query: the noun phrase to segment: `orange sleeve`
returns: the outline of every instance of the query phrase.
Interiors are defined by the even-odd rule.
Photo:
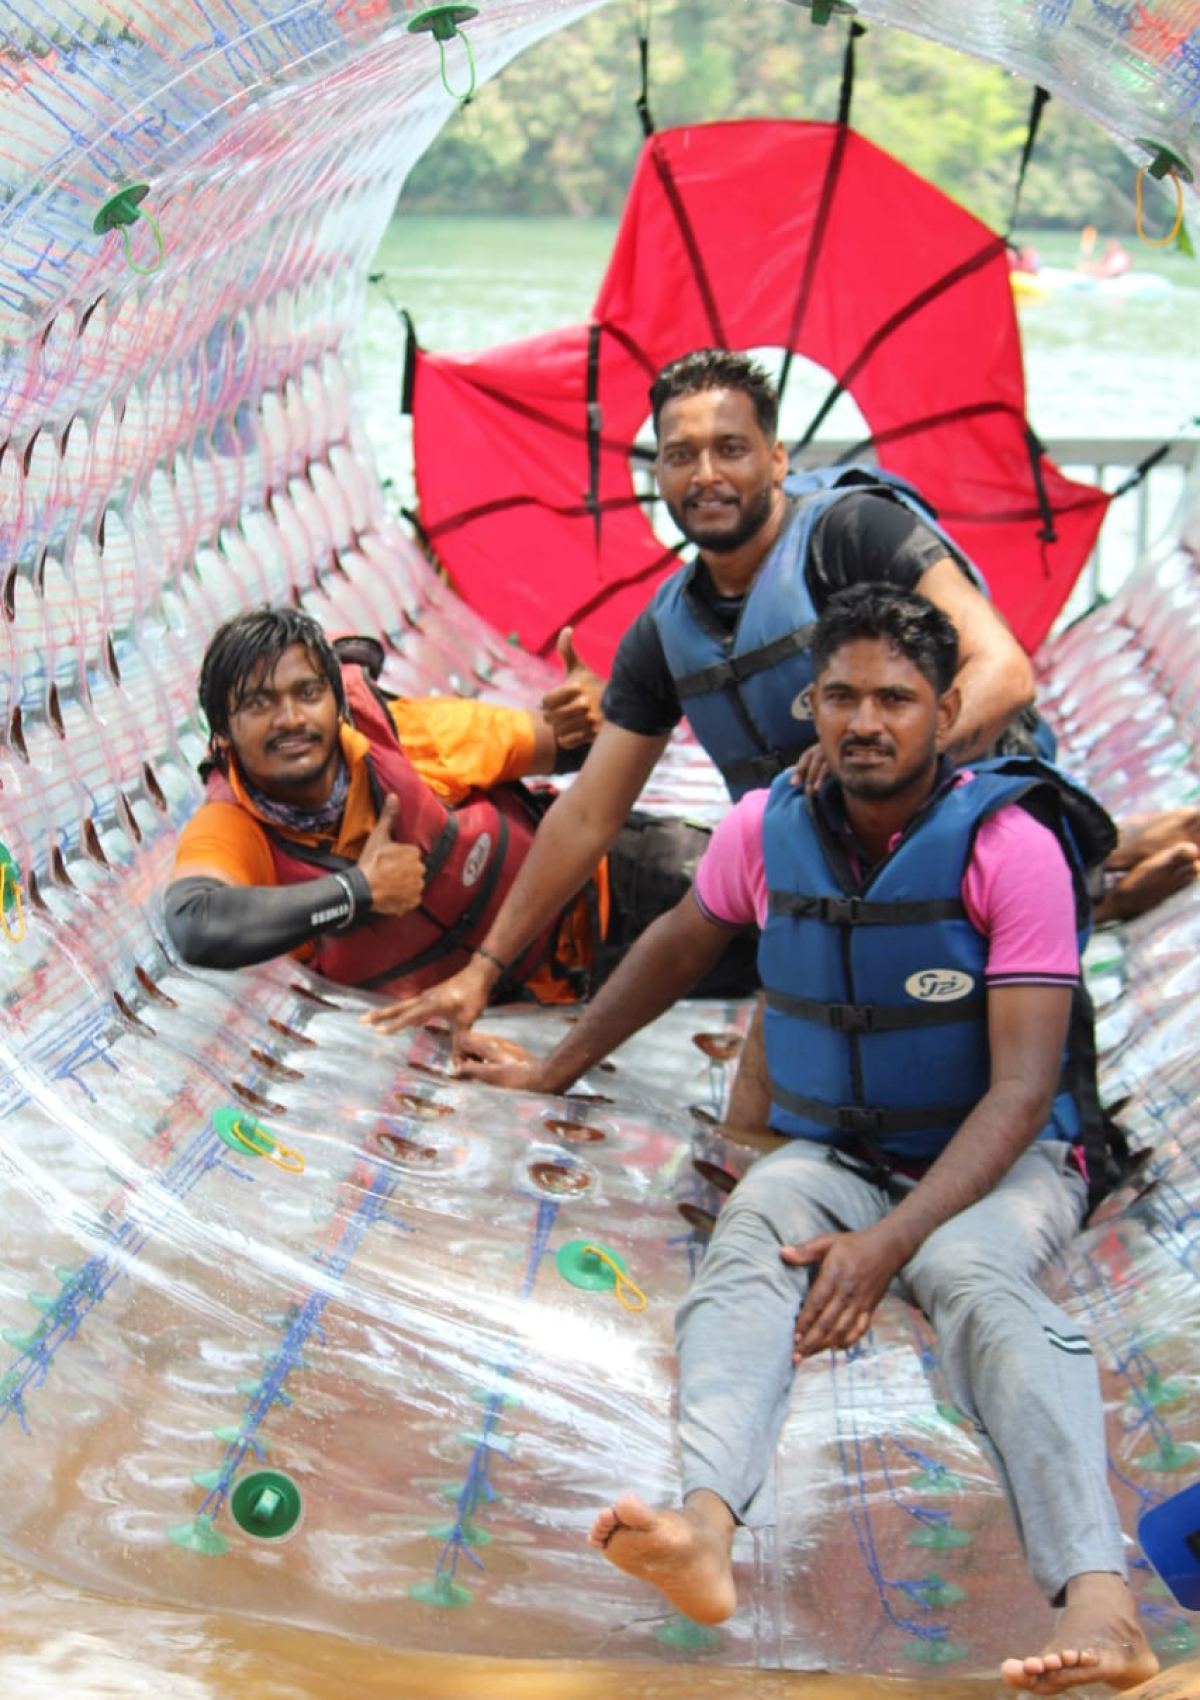
[[[246,810],[233,802],[209,801],[204,803],[182,830],[176,848],[174,873],[177,878],[205,872],[223,874],[230,883],[241,886],[273,886],[277,884],[270,848],[262,829]]]
[[[446,804],[458,804],[472,788],[484,789],[523,777],[532,768],[536,744],[533,717],[529,712],[452,696],[395,700],[389,707],[401,744],[422,779]]]

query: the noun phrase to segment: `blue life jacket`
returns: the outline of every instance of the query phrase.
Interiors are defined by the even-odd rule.
[[[903,480],[875,467],[841,466],[788,474],[782,487],[786,496],[803,498],[760,569],[745,598],[734,630],[726,635],[699,622],[687,595],[696,564],[686,565],[662,584],[649,606],[681,704],[696,737],[720,770],[734,800],[752,788],[766,786],[816,741],[806,694],[813,680],[809,643],[818,612],[810,597],[805,570],[814,526],[832,507],[852,494],[867,493],[896,500],[936,533],[975,586],[987,595],[983,577],[939,525],[917,491]]]
[[[950,774],[909,824],[894,850],[859,888],[840,845],[802,791],[783,776],[773,786],[762,826],[769,911],[759,950],[760,977],[766,990],[765,1043],[773,1099],[770,1121],[776,1132],[922,1165],[940,1153],[991,1083],[984,981],[988,942],[968,919],[960,890],[980,824],[1004,806],[1019,802],[1055,833],[1073,870],[1081,944],[1090,928],[1083,863],[1112,849],[1116,830],[1095,801],[1049,765],[1026,756],[975,764],[973,778],[958,785]],[[1104,1131],[1092,1128],[1099,1114],[1090,1037],[1090,1009],[1080,995],[1065,1058],[1063,1081],[1041,1138],[1081,1141],[1100,1175],[1106,1164]]]

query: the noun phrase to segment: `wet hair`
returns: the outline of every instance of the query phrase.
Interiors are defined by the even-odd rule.
[[[809,643],[815,679],[825,671],[833,655],[846,644],[861,639],[884,639],[931,683],[939,696],[949,689],[958,671],[959,651],[957,630],[946,614],[923,595],[878,583],[868,583],[845,589],[831,598],[818,620]]]
[[[778,394],[764,367],[746,355],[726,349],[708,348],[691,352],[669,363],[660,370],[649,391],[654,428],[657,436],[663,407],[670,401],[683,396],[713,390],[727,390],[745,394],[753,405],[757,423],[769,442],[775,441],[778,423]]]
[[[317,620],[295,608],[247,610],[224,622],[212,636],[202,662],[198,686],[199,700],[210,730],[210,752],[215,753],[215,738],[229,736],[230,712],[235,712],[253,675],[271,676],[287,650],[301,644],[316,667],[333,689],[340,714],[346,717],[348,710],[338,658]]]

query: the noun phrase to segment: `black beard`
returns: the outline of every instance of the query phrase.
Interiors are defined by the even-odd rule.
[[[767,488],[749,501],[742,511],[739,522],[732,531],[724,531],[711,535],[695,527],[689,522],[686,507],[682,507],[677,511],[670,509],[672,519],[687,540],[702,550],[718,555],[733,553],[754,537],[763,528],[770,516],[773,502],[773,485]]]

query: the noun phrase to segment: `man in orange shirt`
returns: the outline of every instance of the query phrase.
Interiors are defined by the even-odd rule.
[[[379,648],[370,640],[343,640],[337,652],[312,618],[289,608],[236,615],[213,635],[202,664],[198,694],[210,729],[205,801],[181,834],[164,906],[167,928],[184,961],[229,969],[292,953],[337,982],[406,996],[453,974],[478,949],[530,846],[540,812],[537,798],[517,782],[561,765],[561,751],[593,733],[599,684],[561,643],[569,676],[536,713],[454,698],[396,699],[378,690],[372,675]],[[638,931],[686,890],[709,834],[685,822],[634,818],[585,887],[513,963],[500,964],[499,996],[561,1001],[585,994],[610,970]],[[753,939],[743,953],[708,992],[735,996],[754,989]]]

